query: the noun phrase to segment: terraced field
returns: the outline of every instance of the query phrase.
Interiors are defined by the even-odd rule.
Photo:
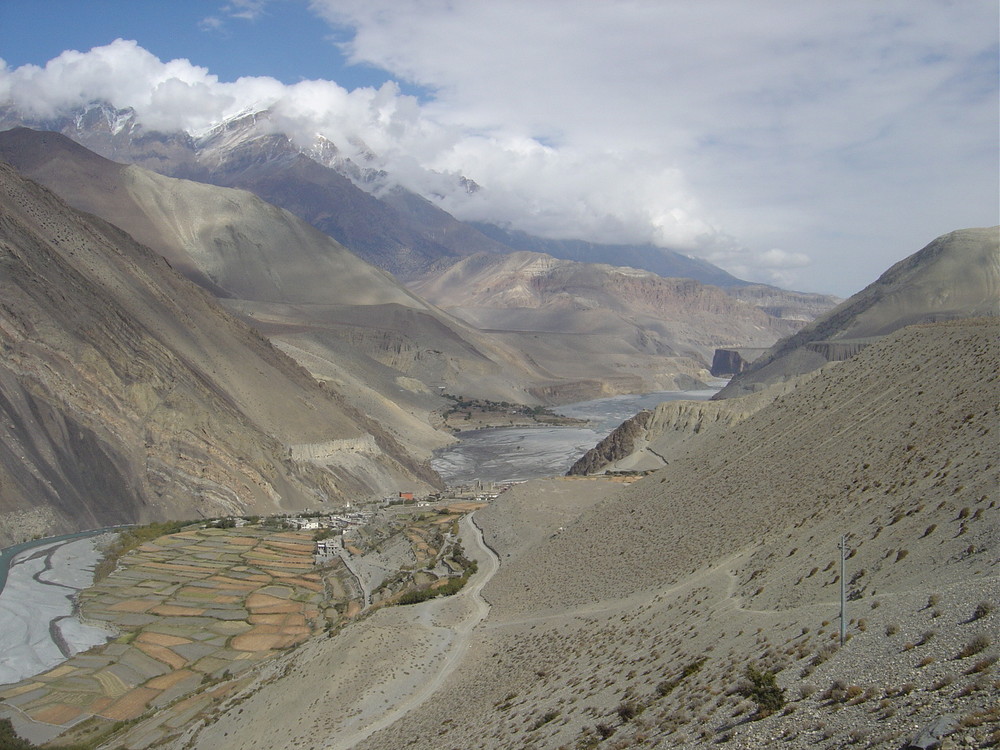
[[[324,625],[338,621],[340,611],[355,611],[342,562],[320,570],[314,566],[312,532],[271,532],[260,528],[191,530],[159,538],[130,553],[110,576],[81,594],[81,615],[93,623],[104,623],[120,635],[106,645],[78,655],[53,670],[0,691],[0,699],[34,721],[42,740],[72,728],[60,742],[89,740],[110,730],[116,722],[130,722],[154,711],[161,711],[154,722],[145,725],[151,739],[169,735],[243,684],[239,676],[277,651],[299,644]]]

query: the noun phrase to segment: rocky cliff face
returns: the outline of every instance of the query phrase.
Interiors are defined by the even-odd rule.
[[[767,350],[757,348],[720,348],[715,350],[711,368],[711,376],[718,377],[731,376],[742,372],[748,368],[752,362]]]
[[[811,321],[839,304],[842,300],[834,296],[785,290],[768,285],[753,284],[749,285],[726,285],[726,292],[735,298],[748,303],[774,317],[788,320]]]
[[[780,396],[794,387],[798,383],[779,386],[743,399],[723,401],[673,401],[661,403],[654,409],[641,412],[623,423],[596,446],[581,457],[568,471],[567,475],[590,475],[616,471],[643,471],[657,469],[668,464],[684,450],[684,444],[692,437],[715,429],[730,427],[748,418]]]
[[[35,534],[126,522],[310,507],[435,482],[431,471],[413,462],[387,434],[320,385],[261,336],[220,309],[211,297],[170,269],[165,261],[114,227],[74,211],[48,192],[0,163],[0,345],[4,351],[0,375],[0,544]],[[371,437],[378,448],[352,467],[291,459],[291,445]]]
[[[653,415],[651,410],[643,410],[627,420],[574,463],[567,472],[567,476],[584,476],[592,474],[601,473],[621,459],[631,455],[636,449],[637,443],[646,439],[648,432],[648,427]],[[661,460],[661,465],[667,463]]]

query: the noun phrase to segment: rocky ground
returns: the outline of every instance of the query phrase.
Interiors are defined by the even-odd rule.
[[[822,372],[723,434],[706,435],[702,449],[629,486],[607,480],[567,479],[521,485],[475,515],[501,565],[481,591],[491,609],[485,619],[467,630],[474,592],[425,608],[383,610],[350,626],[334,639],[314,641],[283,658],[288,679],[263,680],[257,690],[223,705],[206,729],[193,728],[171,746],[243,746],[396,748],[781,747],[898,747],[943,714],[955,717],[947,742],[953,747],[985,747],[998,740],[998,510],[996,454],[998,333],[996,321],[917,327]],[[839,540],[847,534],[848,642],[839,644]],[[784,702],[766,716],[766,691],[748,681],[748,668],[773,675]],[[368,738],[347,727],[383,699],[393,721],[372,723]],[[294,726],[274,705],[297,695]],[[461,638],[461,648],[441,651],[446,639]],[[348,693],[336,687],[350,678],[356,682]]]

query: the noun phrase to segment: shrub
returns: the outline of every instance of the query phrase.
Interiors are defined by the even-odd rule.
[[[776,678],[773,672],[759,670],[752,665],[747,665],[745,673],[748,684],[742,688],[741,693],[756,703],[758,715],[763,718],[783,708],[786,702],[784,689],[779,687],[776,682]]]
[[[857,744],[866,740],[869,734],[869,730],[862,728],[852,730],[849,734],[849,740],[851,744]]]
[[[168,521],[166,522],[155,522],[147,525],[128,528],[120,532],[114,542],[105,550],[104,555],[95,567],[94,576],[95,582],[102,580],[112,572],[117,565],[118,559],[144,543],[165,535],[177,533],[191,521]]]
[[[976,620],[981,619],[989,615],[993,609],[993,605],[987,601],[982,601],[977,605],[972,617],[972,620]]]
[[[559,716],[559,711],[548,711],[533,724],[533,730],[537,729],[554,720]]]
[[[707,659],[703,658],[690,663],[684,667],[679,677],[671,680],[664,680],[657,684],[656,691],[660,697],[665,697],[671,693],[683,680],[699,671]]]
[[[936,690],[940,690],[944,688],[949,686],[954,683],[955,679],[954,675],[946,674],[940,678],[932,687],[931,689]]]
[[[823,697],[834,702],[841,702],[846,700],[848,695],[848,685],[843,679],[838,679],[833,682],[831,686],[826,692]]]
[[[998,661],[998,657],[994,655],[989,656],[979,660],[971,667],[966,671],[966,675],[970,675],[986,671],[994,664]]]
[[[35,747],[32,743],[19,737],[14,730],[10,719],[2,719],[0,722],[0,747],[11,750],[26,750]]]
[[[634,718],[641,712],[641,708],[633,701],[625,701],[620,704],[616,710],[617,713],[623,722],[631,721]]]
[[[992,645],[992,641],[990,637],[984,633],[980,633],[970,640],[962,649],[959,653],[956,658],[966,658],[981,652]]]

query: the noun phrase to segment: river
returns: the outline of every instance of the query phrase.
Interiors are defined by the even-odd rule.
[[[0,551],[0,660],[0,684],[13,683],[56,666],[74,653],[105,642],[111,635],[105,630],[85,625],[74,615],[74,596],[92,583],[94,567],[101,555],[97,539],[106,529],[78,533],[29,542]]]
[[[554,409],[557,413],[589,421],[587,426],[564,427],[490,428],[456,433],[459,442],[436,453],[430,464],[450,485],[466,484],[479,480],[486,482],[517,481],[564,474],[576,460],[624,421],[643,409],[651,409],[661,402],[677,400],[706,400],[717,392],[717,387],[705,390],[657,392],[637,395],[624,395],[564,405]]]

